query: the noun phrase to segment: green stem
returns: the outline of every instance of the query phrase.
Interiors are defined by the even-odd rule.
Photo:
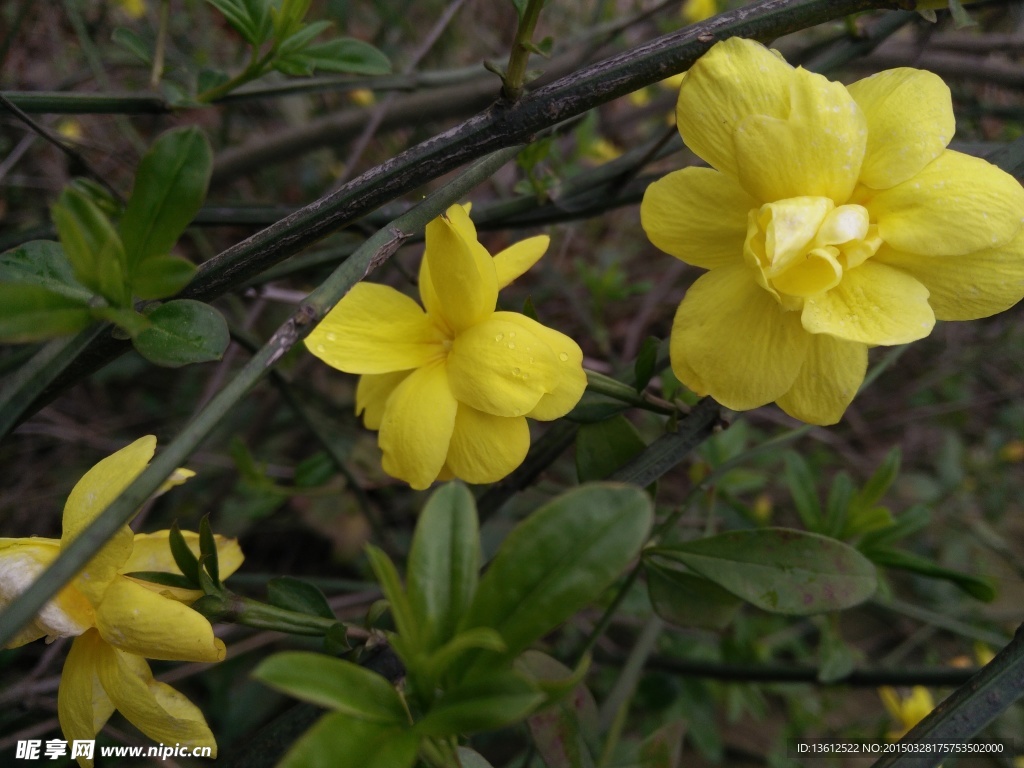
[[[679,412],[672,404],[643,392],[638,392],[634,387],[595,371],[585,369],[587,377],[587,391],[607,396],[629,404],[639,408],[664,415],[675,415]]]
[[[225,619],[234,623],[258,629],[273,630],[299,635],[312,636],[323,636],[333,627],[340,623],[338,620],[292,611],[241,596],[231,594],[227,597],[228,609]]]
[[[196,96],[196,101],[201,104],[208,104],[222,97],[237,88],[260,77],[265,74],[270,63],[276,54],[276,48],[269,50],[262,58],[256,58],[256,52],[254,48],[252,59],[243,71],[220,85],[211,88]]]
[[[512,147],[485,158],[433,193],[412,209],[372,236],[315,291],[236,375],[152,462],[60,555],[25,592],[12,602],[0,616],[0,646],[4,645],[28,622],[63,585],[77,574],[114,534],[131,518],[135,511],[194,451],[235,404],[239,402],[287,351],[310,332],[317,321],[356,284],[387,259],[411,233],[422,228],[515,156],[520,147]]]
[[[532,39],[535,27],[545,0],[528,0],[527,5],[520,18],[508,62],[504,79],[503,94],[506,99],[511,102],[517,101],[522,94],[526,70],[532,46]]]
[[[169,0],[160,0],[159,23],[150,80],[150,88],[157,89],[163,76],[169,18]]]

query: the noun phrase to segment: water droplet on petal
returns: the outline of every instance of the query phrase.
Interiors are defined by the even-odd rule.
[[[513,330],[509,335],[510,338],[515,338],[516,334]]]
[[[337,340],[337,336],[334,332],[330,332],[325,335],[325,336],[327,340],[333,342]]]
[[[507,346],[509,350],[510,349],[515,349],[515,344],[511,342],[509,342]]]
[[[325,352],[325,346],[322,344],[318,344],[315,348],[316,352],[321,354]]]
[[[500,333],[498,333],[495,337],[495,341],[498,342],[502,341],[504,337],[504,334]]]
[[[567,353],[561,352],[563,353],[559,353],[559,359],[563,362],[567,361],[569,357]]]
[[[514,416],[519,416],[523,413],[522,412],[520,408],[514,408],[513,411]]]
[[[516,367],[512,367],[512,372],[513,376],[519,376],[521,372],[520,368]]]

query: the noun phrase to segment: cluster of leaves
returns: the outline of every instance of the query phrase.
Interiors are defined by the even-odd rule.
[[[197,268],[188,260],[170,252],[205,200],[213,154],[204,133],[193,127],[168,131],[156,140],[139,165],[132,193],[123,208],[99,186],[79,178],[65,189],[52,208],[52,217],[61,242],[33,241],[0,255],[0,340],[15,343],[37,341],[78,331],[99,320],[111,322],[130,338],[136,350],[154,364],[176,366],[220,358],[229,341],[226,323],[216,309],[197,301],[184,299],[150,304],[136,310],[135,301],[154,301],[177,294],[190,282]]]
[[[529,650],[534,643],[599,597],[636,555],[647,536],[653,514],[649,498],[639,489],[609,484],[589,484],[554,499],[524,520],[504,541],[482,578],[478,518],[471,493],[457,482],[437,489],[421,513],[412,542],[404,587],[394,563],[380,549],[369,548],[370,562],[385,595],[395,629],[386,636],[407,670],[403,695],[383,678],[351,661],[302,652],[281,653],[263,662],[254,673],[258,679],[293,696],[332,709],[297,743],[284,761],[283,766],[336,765],[342,755],[346,764],[363,768],[409,768],[420,754],[431,765],[449,765],[457,753],[457,737],[512,724],[556,703],[576,689],[586,670],[585,661],[572,673],[549,657]]]

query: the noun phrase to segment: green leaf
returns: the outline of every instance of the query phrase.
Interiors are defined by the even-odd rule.
[[[659,563],[647,558],[644,563],[647,579],[649,597],[656,613],[667,622],[679,626],[721,630],[730,624],[742,603],[739,598],[711,581],[668,563]]]
[[[414,727],[418,734],[443,737],[496,729],[522,720],[544,700],[544,695],[516,674],[511,672],[504,672],[485,677],[445,692]]]
[[[200,520],[199,535],[200,557],[201,563],[213,582],[217,587],[221,586],[219,571],[219,556],[214,535],[209,520],[208,513]]]
[[[812,532],[821,533],[823,529],[822,512],[817,492],[816,479],[807,463],[799,454],[792,452],[787,452],[784,457],[785,463],[785,477],[798,513],[805,527]]]
[[[509,648],[503,655],[489,655],[492,663],[507,662],[598,597],[630,563],[646,539],[653,517],[650,498],[638,488],[608,483],[583,486],[557,497],[520,523],[505,540],[481,580],[463,627],[489,626],[498,630]]]
[[[570,681],[571,685],[565,697],[529,717],[528,724],[534,745],[548,768],[594,768],[594,755],[599,753],[601,739],[598,710],[594,699],[589,690],[571,670],[547,655],[533,651],[527,651],[516,661],[516,668],[521,670],[525,667],[531,675],[554,682]]]
[[[477,627],[458,634],[422,661],[416,660],[410,669],[410,674],[423,672],[433,680],[439,680],[471,650],[480,649],[502,652],[506,650],[506,646],[501,636],[493,628]]]
[[[393,725],[387,725],[355,720],[341,713],[331,713],[324,716],[297,741],[279,764],[277,768],[411,768],[416,758],[420,738],[409,729]]]
[[[142,265],[152,257],[166,257],[200,208],[205,198],[212,167],[212,149],[203,132],[193,126],[167,131],[158,138],[142,159],[137,171],[133,190],[119,224],[119,229],[127,258],[128,272],[132,279],[134,293],[142,298],[161,298],[169,293],[153,294],[152,290],[144,291],[135,286],[136,275],[147,272]],[[143,281],[143,288],[151,289],[182,274],[180,268],[164,276],[158,269],[153,276]]]
[[[147,315],[153,326],[134,337],[133,342],[136,350],[149,361],[161,366],[172,367],[220,359],[229,343],[229,335],[226,323],[218,311],[206,304],[192,300],[175,300],[163,304]]]
[[[292,53],[300,51],[310,45],[315,37],[333,25],[329,22],[322,21],[306,25],[303,25],[301,29],[287,35],[278,35],[280,42],[278,46],[278,57],[285,57]]]
[[[528,0],[512,0],[512,4],[513,4],[516,10],[519,19],[521,22],[526,11]]]
[[[113,31],[111,38],[114,43],[137,58],[143,63],[147,65],[151,65],[153,55],[151,43],[145,40],[138,34],[129,28],[119,27]]]
[[[144,331],[152,327],[151,321],[144,315],[133,308],[127,307],[123,308],[106,306],[92,307],[92,314],[94,318],[104,320],[115,325],[127,335],[121,338],[133,338]]]
[[[475,751],[467,747],[457,747],[457,755],[461,768],[495,768],[485,758]]]
[[[77,279],[88,288],[104,297],[112,304],[119,307],[129,306],[131,298],[126,283],[126,256],[120,237],[107,217],[86,194],[72,187],[67,187],[50,210],[65,253]]]
[[[178,293],[190,282],[196,270],[196,266],[184,258],[172,255],[159,255],[148,258],[140,264],[132,283],[133,294],[142,300],[161,299]]]
[[[324,646],[327,653],[334,655],[338,655],[351,650],[351,645],[348,638],[348,628],[343,622],[338,622],[328,628],[324,635]]]
[[[267,584],[267,599],[270,604],[283,609],[330,619],[336,619],[335,615],[322,591],[314,585],[296,578],[282,576],[270,580]]]
[[[184,576],[194,586],[198,584],[199,561],[185,540],[176,521],[172,525],[168,535],[169,544],[172,556],[177,566]]]
[[[866,553],[870,559],[878,565],[913,572],[927,577],[949,581],[971,596],[984,602],[992,602],[997,596],[996,589],[990,580],[946,568],[928,559],[904,550],[878,548]]]
[[[612,400],[603,396],[585,392],[579,403],[564,417],[569,420],[580,423],[589,423],[603,421],[628,409],[629,405],[618,400]]]
[[[274,67],[287,74],[298,75],[310,75],[314,70],[365,75],[383,75],[391,72],[390,62],[384,54],[372,45],[352,38],[339,38],[322,43],[313,44],[275,60]]]
[[[859,604],[871,596],[877,587],[877,576],[873,564],[858,551],[842,542],[819,535],[791,529],[766,528],[754,530],[742,530],[654,549],[655,554],[679,562],[737,596],[769,612],[796,615],[802,615],[839,610]]]
[[[81,304],[88,304],[94,294],[78,281],[61,245],[57,242],[42,240],[35,240],[23,244],[0,255],[0,284],[7,283],[22,285],[33,285]]]
[[[274,35],[280,44],[295,33],[301,26],[311,4],[311,0],[282,0],[279,7],[271,7],[271,16]]]
[[[152,571],[137,571],[123,574],[126,576],[140,580],[164,586],[176,588],[193,590],[197,588],[197,583],[180,574],[176,574],[168,572]]]
[[[423,630],[418,623],[408,595],[402,585],[397,570],[389,557],[382,550],[367,544],[366,553],[373,571],[389,604],[392,615],[399,637],[393,645],[407,666],[412,660],[405,651],[419,648]]]
[[[662,726],[645,739],[640,749],[640,755],[639,768],[679,768],[681,757],[683,741],[686,731],[686,722],[682,720],[673,720]]]
[[[887,454],[882,464],[873,474],[862,489],[856,495],[853,504],[858,508],[867,508],[876,505],[882,498],[898,475],[901,461],[901,452],[899,447],[895,446]]]
[[[476,590],[480,565],[479,529],[474,499],[468,489],[460,483],[448,483],[434,492],[420,514],[408,559],[407,584],[409,600],[419,626],[423,629],[425,650],[441,646],[453,637],[456,627],[471,603]]]
[[[196,94],[203,94],[222,85],[230,80],[230,75],[224,71],[208,68],[203,68],[198,73],[196,79]]]
[[[602,421],[581,425],[577,433],[575,448],[575,458],[578,478],[581,483],[606,479],[644,450],[646,446],[635,427],[623,415],[617,415]]]
[[[284,652],[273,655],[259,664],[252,674],[254,678],[295,698],[334,710],[349,717],[369,722],[388,724],[402,724],[407,722],[406,711],[400,696],[385,678],[376,673],[350,662],[311,652]]]
[[[254,46],[259,46],[270,38],[272,31],[270,12],[272,5],[271,0],[205,0],[211,5],[218,9],[245,40]]]
[[[845,643],[840,635],[834,629],[828,628],[821,632],[821,639],[819,647],[819,660],[817,676],[818,681],[826,684],[833,683],[847,677],[855,669],[857,658],[852,649]]]
[[[644,341],[639,350],[634,365],[635,387],[639,393],[646,388],[654,374],[661,342],[657,337],[649,336]]]
[[[834,477],[825,506],[824,534],[833,537],[839,537],[847,526],[849,509],[855,492],[853,482],[847,472],[841,471]]]
[[[87,327],[94,320],[88,305],[36,285],[1,283],[0,288],[0,341],[7,343],[26,343],[72,333]]]

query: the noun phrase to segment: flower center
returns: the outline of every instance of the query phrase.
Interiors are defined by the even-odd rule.
[[[845,270],[853,269],[872,256],[881,244],[876,225],[870,224],[867,209],[857,204],[836,205],[826,197],[797,197],[766,204],[750,212],[744,252],[748,264],[755,267],[759,284],[775,296],[786,310],[802,309],[804,299],[818,295],[838,285]]]

